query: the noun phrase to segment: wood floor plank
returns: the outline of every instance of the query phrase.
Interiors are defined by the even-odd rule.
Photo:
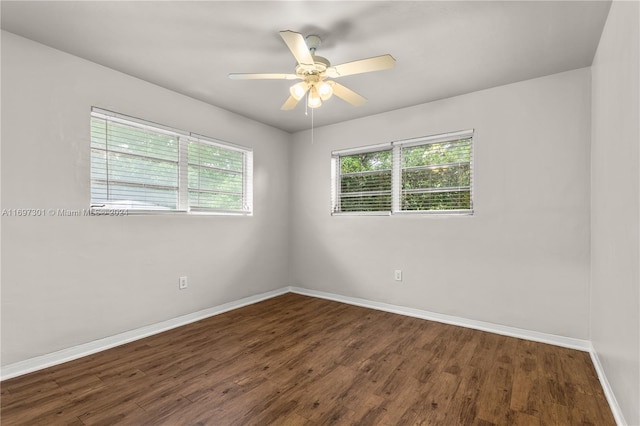
[[[436,424],[441,425],[454,424],[454,418],[457,416],[449,410],[452,400],[460,385],[461,377],[447,373],[443,373],[438,376],[438,380],[434,381],[434,385],[424,389],[403,414],[400,419],[400,423],[405,424]]]
[[[522,362],[524,362],[525,367],[519,366],[514,373],[513,390],[511,397],[510,406],[511,409],[534,416],[539,416],[543,408],[542,388],[543,384],[541,378],[534,374],[525,370],[525,368],[531,368],[528,363],[532,362],[529,357]]]
[[[112,405],[93,412],[87,412],[79,416],[78,419],[82,425],[90,425],[94,426],[119,424],[137,424],[134,422],[142,422],[146,417],[146,412],[136,404],[129,401],[128,403]]]
[[[352,425],[570,425],[574,424],[615,425],[588,353],[563,348],[294,294],[286,294],[89,356],[0,383],[2,425],[170,425]]]

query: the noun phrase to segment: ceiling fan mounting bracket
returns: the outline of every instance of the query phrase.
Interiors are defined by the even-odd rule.
[[[305,39],[306,44],[312,54],[313,55],[314,55],[316,50],[320,47],[321,43],[321,40],[319,36],[315,35],[308,35]]]

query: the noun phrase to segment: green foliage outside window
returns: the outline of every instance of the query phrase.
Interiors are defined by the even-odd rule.
[[[387,150],[340,157],[340,168],[341,178],[340,182],[341,200],[341,212],[352,212],[361,211],[365,212],[391,210],[391,184],[392,154],[391,150]]]
[[[405,148],[402,149],[402,184],[401,209],[411,211],[458,210],[471,209],[470,187],[471,183],[471,152],[470,147],[471,139],[444,142]]]

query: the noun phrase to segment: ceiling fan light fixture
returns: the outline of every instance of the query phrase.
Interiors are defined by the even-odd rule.
[[[290,93],[293,98],[299,101],[305,94],[309,88],[306,82],[300,82],[295,84],[290,87]]]
[[[322,102],[321,98],[316,87],[312,86],[309,91],[308,102],[307,104],[309,108],[316,108],[321,106]]]
[[[327,100],[331,97],[333,93],[333,89],[332,85],[327,82],[323,81],[321,81],[317,86],[317,90],[320,97],[322,101],[326,101]]]

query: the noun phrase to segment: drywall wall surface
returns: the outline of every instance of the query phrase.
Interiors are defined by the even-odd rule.
[[[3,31],[2,36],[2,206],[6,209],[57,209],[80,210],[90,207],[90,108],[95,106],[249,147],[254,149],[254,215],[250,217],[227,216],[143,215],[123,217],[2,217],[2,361],[5,365],[271,290],[287,285],[288,255],[288,190],[290,143],[289,134]],[[188,275],[189,289],[178,291],[178,277]]]
[[[639,97],[640,85],[639,48],[640,4],[636,2],[613,1],[592,67],[592,96],[591,207],[592,211],[591,252],[591,299],[590,338],[628,425],[640,425],[640,220],[640,161],[640,118]]]
[[[590,79],[589,68],[573,71],[500,87],[316,129],[302,132],[293,135],[292,173],[295,177],[292,190],[292,258],[291,283],[296,286],[575,338],[584,339],[588,336]],[[474,214],[470,216],[331,216],[330,211],[330,155],[336,150],[462,130],[474,128]],[[403,281],[394,281],[394,269],[403,270]]]

